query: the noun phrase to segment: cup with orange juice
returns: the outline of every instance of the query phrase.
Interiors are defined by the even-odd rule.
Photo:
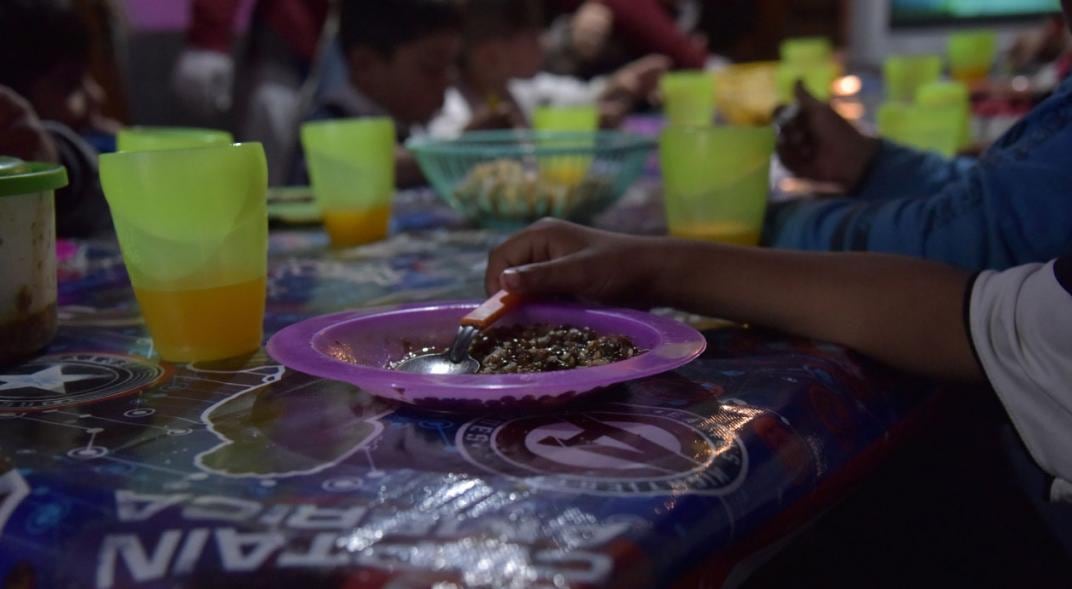
[[[717,126],[713,127],[668,127],[661,133],[659,149],[664,183],[664,205],[670,234],[677,237],[745,245],[758,245],[768,197],[770,162],[775,143],[774,131],[769,127]]]
[[[300,130],[314,195],[321,209],[324,224],[333,247],[348,247],[381,240],[387,236],[391,210],[391,201],[395,191],[395,171],[394,156],[396,143],[394,123],[390,118],[369,118],[333,120],[305,123]]]
[[[266,291],[267,257],[267,170],[263,148],[257,143],[192,148],[125,152],[100,156],[100,179],[110,207],[125,264],[146,324],[160,357],[173,362],[209,361],[237,356],[257,350],[261,344]]]
[[[951,34],[948,40],[948,54],[950,73],[953,79],[969,86],[973,85],[987,78],[993,65],[997,52],[997,37],[993,31],[985,30],[965,31]]]

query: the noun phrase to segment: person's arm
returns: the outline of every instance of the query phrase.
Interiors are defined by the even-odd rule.
[[[1061,162],[1072,136],[1066,136],[1030,158],[1000,157],[982,159],[960,179],[936,193],[883,201],[861,201],[849,198],[821,201],[798,201],[774,206],[768,215],[764,240],[769,246],[792,249],[835,251],[877,251],[909,255],[952,264],[967,269],[1002,268],[1056,257],[1072,248],[1072,209],[1069,205],[1068,187],[1072,185],[1072,168]]]
[[[779,123],[778,154],[783,164],[798,177],[838,184],[853,198],[859,200],[883,200],[934,194],[963,177],[975,163],[965,159],[950,160],[938,154],[920,151],[865,135],[836,112],[828,103],[817,100],[805,88],[803,84],[799,83],[795,87],[796,114]]]
[[[188,44],[193,48],[213,51],[224,54],[230,54],[234,38],[234,26],[242,0],[192,0],[190,7],[190,23],[187,33]]]
[[[674,21],[658,0],[597,0],[609,7],[613,15],[613,27],[638,54],[660,54],[670,58],[677,68],[703,68],[707,59],[706,46],[679,29]]]
[[[593,230],[562,222],[542,222],[514,236],[492,252],[486,276],[486,287],[490,292],[500,288],[532,296],[568,295],[604,303],[626,303],[644,306],[669,306],[697,313],[766,326],[812,338],[842,344],[897,367],[919,373],[958,380],[978,381],[983,378],[972,352],[963,319],[968,273],[942,265],[893,256],[873,254],[813,254],[728,246],[676,239],[626,236]]]

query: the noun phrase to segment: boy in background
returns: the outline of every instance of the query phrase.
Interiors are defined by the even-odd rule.
[[[310,120],[385,116],[394,119],[400,142],[429,122],[442,106],[445,94],[452,81],[455,65],[461,50],[462,8],[456,0],[345,0],[341,3],[339,21],[339,38],[345,60],[349,83],[328,90],[313,111]],[[399,186],[411,186],[423,182],[423,177],[412,155],[399,145],[396,155],[396,179]]]
[[[652,55],[631,63],[607,77],[588,82],[565,76],[543,73],[544,51],[541,44],[542,24],[541,3],[537,0],[467,0],[464,22],[464,42],[458,84],[448,92],[443,111],[431,124],[429,130],[434,136],[453,137],[471,128],[488,128],[505,118],[510,126],[525,126],[538,106],[595,104],[599,110],[601,127],[613,127],[655,92],[660,78],[670,65],[669,58]]]

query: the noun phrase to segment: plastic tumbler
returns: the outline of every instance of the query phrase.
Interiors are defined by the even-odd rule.
[[[927,107],[899,102],[886,102],[879,107],[877,114],[878,131],[880,135],[896,142],[922,150],[932,151],[948,157],[955,155],[959,145],[959,134],[961,129],[956,108],[946,107]]]
[[[121,152],[169,149],[178,149],[232,144],[234,141],[232,135],[226,131],[211,129],[174,127],[131,127],[120,130],[117,136],[117,149]]]
[[[668,125],[673,126],[709,126],[713,124],[715,108],[715,94],[714,77],[711,73],[700,70],[670,72],[660,79],[660,91],[665,105],[664,109]]]
[[[969,92],[967,86],[961,82],[953,81],[938,81],[920,86],[917,90],[915,100],[916,104],[924,110],[936,111],[938,109],[943,109],[947,116],[953,117],[958,126],[957,139],[959,147],[966,147],[971,144],[970,127],[971,106]]]
[[[391,201],[395,191],[395,155],[396,143],[394,123],[387,117],[319,121],[306,123],[301,127],[301,137],[314,194],[322,212],[324,224],[334,247],[347,247],[381,240],[387,236],[391,210]]]
[[[723,242],[741,245],[756,245],[759,240],[769,193],[769,169],[775,142],[775,135],[772,127],[718,126],[709,128],[666,128],[660,138],[660,158],[664,182],[664,203],[669,233],[676,237]]]
[[[969,85],[981,81],[987,77],[993,64],[997,51],[997,37],[993,31],[978,30],[951,34],[948,40],[948,55],[951,75],[954,79]]]
[[[799,37],[785,40],[780,45],[779,50],[781,62],[797,65],[808,65],[831,62],[833,55],[833,51],[831,41],[824,37]]]
[[[599,116],[597,108],[592,105],[579,105],[577,106],[543,106],[535,108],[532,118],[533,128],[538,131],[596,132],[599,126]]]
[[[261,344],[266,291],[267,255],[267,168],[263,149],[259,142],[198,148],[127,152],[104,155],[100,157],[100,178],[110,208],[125,263],[144,319],[157,351],[166,360],[174,362],[211,361],[255,351]]]
[[[941,74],[942,64],[941,57],[937,55],[900,55],[890,57],[884,62],[883,71],[887,100],[909,103],[914,101],[917,89],[923,85],[938,81]]]

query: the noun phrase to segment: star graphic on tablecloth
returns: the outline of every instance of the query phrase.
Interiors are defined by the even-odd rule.
[[[99,374],[62,374],[63,365],[54,365],[31,374],[17,375],[10,375],[0,374],[0,391],[13,390],[28,388],[62,394],[67,392],[66,383],[103,377]]]

